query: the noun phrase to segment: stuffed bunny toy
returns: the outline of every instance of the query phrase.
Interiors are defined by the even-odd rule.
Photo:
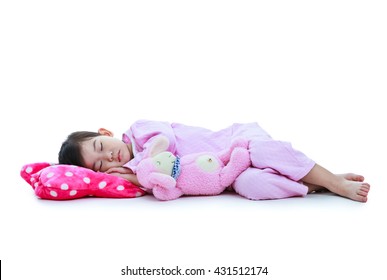
[[[218,154],[205,152],[185,155],[181,157],[176,156],[167,150],[169,143],[168,139],[163,136],[159,136],[154,139],[152,144],[137,167],[137,177],[141,185],[148,190],[152,190],[154,196],[160,200],[171,200],[176,199],[183,195],[217,195],[224,191],[227,187],[231,185],[240,174],[249,167],[251,163],[248,148],[248,141],[243,139],[238,139],[233,142],[229,148]]]

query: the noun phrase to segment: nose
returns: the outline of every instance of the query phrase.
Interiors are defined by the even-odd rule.
[[[113,152],[108,152],[107,155],[107,160],[110,162],[114,161],[113,160]]]

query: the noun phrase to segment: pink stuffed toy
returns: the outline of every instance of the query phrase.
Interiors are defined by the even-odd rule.
[[[175,156],[170,152],[166,151],[169,145],[167,137],[159,136],[154,141],[143,159],[139,164],[137,168],[137,177],[141,185],[145,188],[153,191],[153,195],[160,200],[170,200],[178,198],[183,195],[215,195],[219,194],[232,184],[239,175],[250,166],[251,162],[248,150],[248,141],[243,139],[239,139],[233,142],[230,148],[218,154],[204,152],[186,155],[180,158]]]

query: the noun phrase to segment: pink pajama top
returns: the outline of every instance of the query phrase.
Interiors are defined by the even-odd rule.
[[[266,139],[271,137],[256,123],[248,123],[244,124],[236,123],[226,128],[219,131],[212,131],[208,129],[200,127],[190,126],[178,123],[173,123],[145,120],[138,120],[123,135],[123,141],[126,143],[132,142],[134,158],[123,166],[129,168],[136,174],[136,167],[143,157],[145,151],[155,137],[161,134],[165,136],[169,139],[169,146],[168,150],[176,155],[183,156],[187,154],[199,152],[218,152],[228,147],[235,137],[241,137],[248,139],[255,137]]]

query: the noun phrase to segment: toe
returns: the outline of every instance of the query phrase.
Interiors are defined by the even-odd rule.
[[[366,202],[368,198],[367,199],[367,194],[362,193],[364,194],[360,193],[362,192],[357,192],[356,199],[354,199],[360,202]]]
[[[362,191],[368,193],[369,192],[369,188],[367,187],[363,187],[363,186],[359,189]]]
[[[369,191],[370,187],[371,186],[367,183],[363,183],[361,187],[361,188]]]
[[[365,191],[361,189],[357,191],[357,194],[364,197],[367,197],[368,193],[368,191]]]
[[[357,181],[362,182],[364,181],[364,177],[360,175],[354,174],[352,176],[353,181]]]

